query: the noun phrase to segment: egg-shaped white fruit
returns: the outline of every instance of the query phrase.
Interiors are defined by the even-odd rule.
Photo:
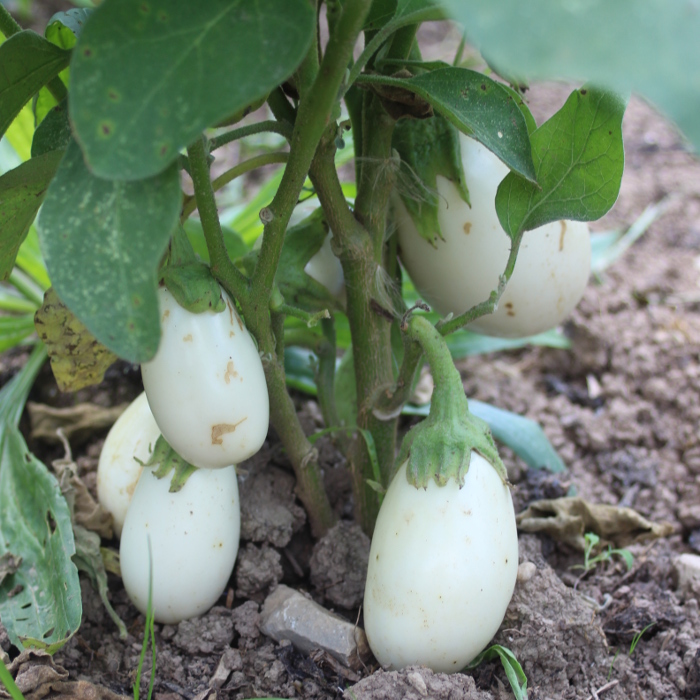
[[[363,608],[366,635],[375,657],[384,667],[399,669],[411,664],[425,665],[438,672],[457,672],[473,659],[490,641],[500,626],[515,586],[518,563],[518,543],[514,512],[510,492],[494,468],[479,454],[472,452],[470,466],[461,490],[453,478],[443,487],[431,480],[426,489],[416,489],[406,479],[406,462],[401,466],[388,488],[378,516],[371,544]]]
[[[169,493],[171,477],[155,478],[152,468],[144,468],[125,519],[120,546],[120,563],[123,582],[130,599],[143,614],[147,611],[149,587],[149,537],[153,577],[153,609],[156,622],[171,624],[202,614],[212,606],[223,592],[232,573],[238,551],[240,531],[240,506],[235,466],[214,470],[200,469],[193,473],[179,492]]]
[[[149,407],[145,393],[141,393],[120,416],[109,431],[100,455],[97,471],[97,494],[99,503],[112,515],[115,534],[120,536],[128,507],[137,484],[142,468],[141,463],[147,462],[159,436],[160,432]]]
[[[345,291],[344,274],[340,261],[333,252],[331,245],[332,233],[328,233],[321,247],[309,260],[304,269],[307,274],[326,288],[335,298],[343,298]]]
[[[228,296],[221,291],[228,309],[220,313],[206,311],[197,315],[182,308],[167,289],[159,288],[162,337],[157,353],[152,360],[142,365],[143,383],[152,413],[166,441],[188,462],[200,468],[222,468],[247,459],[258,451],[266,438],[269,421],[269,399],[262,363],[256,346]]]
[[[472,138],[460,135],[462,160],[472,208],[461,199],[455,184],[440,175],[437,179],[438,219],[444,241],[436,231],[433,239],[435,247],[420,236],[403,203],[396,197],[395,202],[401,261],[422,297],[439,313],[458,315],[486,300],[497,287],[509,256],[511,241],[500,225],[495,206],[497,187],[510,170],[492,153]],[[496,312],[478,319],[467,327],[471,330],[500,337],[523,337],[539,333],[554,327],[566,318],[582,297],[590,275],[590,235],[587,223],[561,220],[524,233],[513,274],[501,298]]]

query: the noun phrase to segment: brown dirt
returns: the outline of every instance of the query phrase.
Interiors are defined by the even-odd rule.
[[[640,100],[633,100],[624,121],[627,165],[619,202],[597,229],[629,226],[648,204],[670,196],[668,209],[637,244],[605,273],[601,284],[592,283],[565,329],[574,343],[570,351],[535,348],[469,359],[460,364],[468,395],[538,420],[566,463],[569,474],[543,478],[503,449],[519,510],[534,498],[561,496],[572,483],[580,495],[593,502],[631,506],[650,519],[669,521],[675,534],[652,544],[630,546],[636,560],[630,572],[615,557],[582,578],[570,569],[582,556],[544,537],[521,536],[521,561],[533,564],[521,578],[496,641],[514,650],[529,679],[529,700],[595,700],[700,698],[700,617],[697,598],[677,592],[672,560],[683,552],[700,552],[700,163],[688,153],[680,136]],[[278,581],[305,591],[354,622],[366,542],[346,523],[335,546],[323,541],[314,548],[302,508],[293,500],[291,468],[273,439],[256,458],[242,466],[243,538],[237,567],[220,604],[203,617],[174,626],[156,625],[158,660],[154,697],[164,700],[274,696],[314,698],[458,698],[486,700],[512,697],[500,667],[490,662],[469,675],[445,676],[414,668],[387,674],[371,666],[356,686],[342,674],[260,634],[258,626],[260,603]],[[74,681],[87,681],[130,696],[145,622],[130,604],[118,578],[109,576],[112,601],[130,631],[123,642],[88,583],[84,582],[84,621],[77,635],[54,657]],[[320,447],[337,512],[349,517],[349,486],[343,458],[325,441]],[[140,389],[131,369],[121,366],[90,399],[107,406],[133,398]],[[531,90],[531,105],[539,121],[564,102],[567,87],[547,84]],[[102,435],[76,450],[82,474],[91,485]],[[31,398],[55,405],[74,401],[58,395],[45,372]],[[296,399],[310,430],[316,429],[318,411],[313,402]],[[48,464],[61,450],[37,443],[32,445]],[[636,634],[652,623],[631,654],[630,647]],[[3,358],[3,372],[12,370],[12,358]],[[0,644],[8,650],[8,640],[0,633]],[[147,689],[148,673],[142,681],[142,694]]]

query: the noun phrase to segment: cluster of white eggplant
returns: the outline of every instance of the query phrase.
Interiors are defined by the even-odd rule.
[[[137,608],[146,611],[152,569],[154,619],[171,623],[202,613],[218,599],[230,577],[237,555],[240,520],[235,464],[258,451],[268,431],[269,401],[260,357],[231,300],[222,292],[226,311],[195,314],[185,311],[164,287],[160,292],[162,337],[157,356],[142,367],[145,391],[118,420],[106,440],[98,469],[98,494],[121,532],[121,567],[125,588]],[[414,320],[408,329],[427,355],[436,384],[430,417],[410,432],[399,457],[399,467],[382,503],[372,542],[364,603],[365,626],[372,651],[383,666],[393,668],[419,663],[447,673],[460,670],[481,651],[499,627],[514,589],[518,558],[517,534],[512,502],[504,470],[487,429],[470,415],[459,376],[438,332],[423,320]],[[400,200],[395,205],[401,261],[420,293],[440,314],[459,314],[487,298],[500,279],[511,245],[498,220],[494,203],[497,187],[509,170],[489,150],[461,134],[462,161],[472,206],[466,205],[453,183],[438,176],[439,228],[430,242],[423,238]],[[473,330],[499,336],[524,337],[557,326],[580,300],[590,272],[590,242],[587,224],[562,220],[525,234],[514,272],[496,312],[472,324]],[[169,493],[169,479],[157,479],[150,468],[142,468],[160,433],[183,458],[198,468],[179,493]],[[327,240],[304,270],[337,297],[343,292],[342,269]]]
[[[99,501],[113,514],[116,532],[121,534],[120,559],[123,584],[134,605],[145,614],[149,599],[149,583],[152,575],[152,608],[156,622],[173,623],[201,614],[213,605],[224,590],[232,572],[238,551],[240,530],[240,508],[235,464],[257,453],[266,438],[269,418],[269,400],[260,354],[230,299],[221,291],[227,308],[222,312],[207,311],[195,314],[182,308],[166,288],[159,289],[162,337],[156,357],[141,367],[145,390],[117,420],[107,437],[98,464],[97,484]],[[178,492],[170,492],[170,477],[156,478],[153,467],[145,467],[160,434],[185,460],[197,468]]]

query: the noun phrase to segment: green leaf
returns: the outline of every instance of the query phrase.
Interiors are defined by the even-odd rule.
[[[93,587],[97,592],[108,614],[117,627],[121,639],[126,639],[128,633],[125,625],[112,606],[108,596],[108,580],[100,549],[100,536],[80,525],[73,524],[76,546],[76,553],[72,559],[79,570],[85,573],[89,578]]]
[[[45,196],[50,182],[57,170],[62,156],[60,152],[55,151],[31,159],[18,167],[0,176],[0,229],[2,233],[0,240],[0,279],[7,279],[12,271],[19,248],[36,216],[38,210]]]
[[[24,272],[44,291],[51,285],[39,246],[38,236],[35,226],[31,226],[26,238],[20,247],[16,260],[16,266]]]
[[[379,29],[389,22],[393,17],[396,11],[397,5],[397,0],[373,0],[370,10],[365,20],[364,31],[375,31]]]
[[[0,45],[0,102],[0,136],[2,136],[23,107],[38,91],[67,66],[70,58],[70,52],[64,51],[31,30],[25,30],[14,35]]]
[[[407,165],[411,174],[419,180],[416,184],[406,177],[407,194],[402,200],[413,220],[420,235],[432,244],[435,231],[440,232],[438,217],[437,175],[439,175],[454,183],[464,202],[470,203],[468,191],[463,170],[458,130],[441,115],[426,119],[400,119],[395,126],[391,144],[398,152],[403,163]]]
[[[287,229],[281,253],[275,280],[287,303],[308,311],[321,311],[325,309],[338,309],[339,303],[327,288],[311,277],[305,271],[305,266],[322,246],[328,234],[328,228],[322,209],[318,209],[298,224]]]
[[[455,67],[446,67],[406,79],[386,78],[379,76],[367,76],[358,81],[400,87],[415,93],[431,104],[434,108],[461,131],[480,142],[495,154],[512,170],[529,180],[536,181],[536,174],[532,158],[527,122],[516,101],[501,85],[480,73],[467,69]]]
[[[544,433],[540,425],[534,421],[519,415],[470,398],[469,407],[472,413],[488,423],[492,433],[495,438],[512,449],[519,456],[533,469],[539,469],[544,468],[552,472],[559,472],[566,471],[566,467]]]
[[[419,13],[428,12],[434,13],[434,19],[444,19],[444,14],[439,8],[439,3],[434,0],[374,0],[365,22],[364,31],[375,31],[382,28],[388,24],[396,24],[397,20]]]
[[[0,353],[8,349],[17,345],[34,332],[34,323],[33,314],[18,316],[0,316]]]
[[[550,222],[565,219],[592,221],[601,217],[612,207],[618,196],[624,165],[624,154],[621,125],[626,103],[616,95],[589,87],[585,87],[573,92],[559,111],[532,134],[531,143],[538,184],[528,182],[514,173],[509,173],[499,186],[496,197],[496,208],[502,228],[514,239],[521,231],[531,230]]]
[[[503,667],[516,700],[527,700],[528,696],[527,691],[527,677],[520,664],[512,651],[506,647],[496,644],[481,652],[467,667],[469,669],[477,668],[482,662],[492,660],[498,657],[501,661]]]
[[[0,391],[0,556],[10,552],[22,560],[19,569],[0,583],[0,616],[13,644],[20,646],[38,646],[55,652],[80,626],[82,610],[78,572],[70,557],[76,552],[68,507],[57,482],[44,465],[30,453],[17,426],[31,385],[46,357],[45,348],[37,346],[22,371]]]
[[[71,67],[71,119],[90,168],[101,177],[132,180],[152,176],[166,168],[202,130],[255,101],[285,80],[301,62],[315,32],[314,10],[306,0],[218,0],[204,3],[187,0],[107,0],[94,11],[77,42]]]
[[[181,197],[178,171],[174,165],[161,175],[138,182],[113,181],[96,178],[86,168],[79,147],[73,142],[68,148],[48,192],[39,221],[39,233],[47,267],[57,294],[97,340],[119,356],[132,362],[142,362],[152,358],[157,349],[160,333],[157,282],[158,266],[179,216]]]
[[[623,92],[634,91],[646,97],[675,121],[700,151],[700,15],[696,3],[661,0],[616,0],[612,2],[562,2],[550,0],[441,0],[443,4],[464,27],[470,40],[495,64],[507,71],[534,79],[563,79],[586,80]]]
[[[460,330],[445,337],[453,359],[460,359],[469,356],[525,347],[529,345],[535,345],[560,349],[569,349],[572,343],[559,329],[553,329],[537,335],[516,339],[491,337],[466,330]]]
[[[36,157],[55,150],[66,150],[71,139],[71,131],[68,119],[68,110],[66,101],[60,104],[53,107],[46,115],[34,132],[31,148],[31,157]]]
[[[209,255],[202,227],[200,221],[190,218],[184,224],[184,228],[195,253],[205,262],[209,263]],[[227,252],[231,260],[235,261],[247,254],[251,250],[236,232],[229,228],[222,226],[222,232]]]

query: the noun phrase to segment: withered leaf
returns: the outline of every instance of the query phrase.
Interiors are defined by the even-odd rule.
[[[61,441],[57,431],[60,429],[66,437],[74,444],[79,444],[91,438],[95,432],[110,428],[126,408],[126,404],[106,408],[92,403],[81,403],[70,407],[58,408],[32,402],[28,402],[27,407],[30,418],[32,439],[40,440],[57,443]]]
[[[535,501],[516,517],[518,529],[525,532],[544,532],[556,540],[567,544],[581,551],[585,550],[584,533],[593,532],[599,536],[604,543],[609,543],[616,547],[624,547],[643,540],[668,536],[673,532],[673,525],[664,522],[658,523],[648,520],[631,508],[591,503],[579,497],[566,497],[556,499]]]
[[[101,382],[108,367],[117,359],[116,355],[95,339],[85,326],[60,300],[51,287],[44,295],[44,303],[35,315],[35,325],[38,335],[46,345],[54,375],[61,391],[70,392]]]

